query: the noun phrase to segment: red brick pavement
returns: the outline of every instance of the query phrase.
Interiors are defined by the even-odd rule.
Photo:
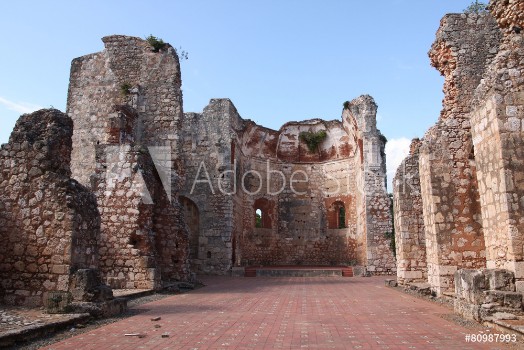
[[[238,349],[462,349],[489,349],[504,348],[503,344],[474,344],[465,342],[465,334],[474,333],[442,318],[442,314],[451,313],[449,309],[399,292],[383,286],[383,278],[300,277],[288,278],[250,278],[202,277],[207,286],[187,294],[177,295],[140,306],[140,314],[77,336],[48,347],[47,350],[72,349]],[[145,338],[125,337],[124,333],[144,333]],[[159,315],[162,320],[155,322],[150,320]],[[169,333],[169,338],[161,338],[162,333]],[[153,328],[156,323],[162,328]]]

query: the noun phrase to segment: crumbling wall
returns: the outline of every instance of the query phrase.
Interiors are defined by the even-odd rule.
[[[249,172],[245,182],[246,188],[244,202],[244,227],[241,252],[246,264],[279,265],[338,265],[356,262],[356,226],[354,212],[355,203],[352,199],[355,187],[352,160],[347,158],[352,147],[346,132],[339,121],[324,121],[316,119],[300,122],[288,122],[277,131],[261,127],[251,122],[247,122],[242,134],[242,150],[244,171]],[[266,200],[269,205],[261,214],[273,217],[271,227],[255,227],[255,204],[261,199]],[[326,137],[315,151],[309,150],[305,142],[300,139],[300,133],[305,132],[313,132],[326,131]],[[328,214],[333,208],[335,201],[344,207],[345,222],[336,227],[329,227]]]
[[[186,180],[182,194],[196,205],[198,209],[200,232],[191,234],[198,234],[198,255],[192,259],[192,266],[194,270],[202,273],[219,274],[226,274],[232,266],[233,238],[233,232],[235,225],[241,224],[232,218],[234,214],[233,199],[239,195],[238,183],[234,183],[237,170],[235,170],[235,156],[233,151],[234,133],[231,129],[239,117],[235,107],[229,99],[212,99],[202,114],[192,113],[185,113],[182,128],[183,137],[182,148]]]
[[[182,104],[181,79],[179,60],[175,50],[168,44],[158,52],[154,52],[148,42],[140,38],[118,35],[102,37],[106,50],[77,58],[72,61],[68,95],[67,112],[75,123],[73,138],[73,149],[71,166],[73,177],[86,186],[90,184],[90,177],[95,171],[96,166],[95,155],[95,145],[110,143],[112,135],[109,131],[111,120],[117,118],[121,111],[117,106],[128,105],[136,110],[136,119],[131,127],[133,135],[121,135],[122,141],[131,136],[136,143],[148,146],[169,146],[173,148],[173,155],[177,152],[176,144],[183,112]]]
[[[486,244],[487,268],[502,268],[514,272],[518,291],[524,292],[524,142],[524,38],[522,28],[524,28],[524,4],[520,1],[509,0],[505,1],[492,1],[489,9],[497,21],[503,35],[497,54],[476,91],[471,121],[482,209],[482,219]]]
[[[405,284],[423,282],[427,281],[426,249],[425,230],[424,226],[422,201],[420,185],[419,164],[419,155],[420,139],[414,139],[411,143],[409,155],[403,161],[400,165],[393,180],[393,194],[395,235],[396,245],[397,273],[397,279],[399,284]]]
[[[390,199],[387,193],[386,182],[386,166],[385,149],[386,139],[376,127],[376,115],[378,106],[370,95],[364,95],[349,102],[347,108],[344,109],[342,117],[344,126],[356,146],[353,158],[355,162],[356,194],[356,202],[357,230],[358,244],[366,247],[366,255],[356,258],[360,260],[365,259],[367,270],[374,274],[390,274],[396,271],[395,259],[386,234],[392,231],[392,224],[390,208]]]
[[[96,204],[96,198],[83,186],[71,178],[69,163],[71,158],[71,138],[73,131],[73,121],[58,110],[48,109],[21,116],[18,120],[7,144],[1,146],[0,153],[0,236],[2,240],[0,247],[0,299],[9,304],[42,305],[50,291],[69,291],[71,274],[79,269],[96,268],[98,263],[97,244],[100,232],[100,218]]]
[[[183,155],[186,179],[183,195],[194,204],[199,215],[198,256],[192,260],[196,270],[208,273],[225,273],[231,266],[264,265],[330,265],[353,264],[367,265],[372,262],[375,273],[387,273],[394,270],[393,258],[384,234],[390,227],[389,200],[385,191],[385,166],[383,154],[384,140],[376,128],[371,127],[365,136],[358,136],[366,141],[366,158],[361,159],[356,139],[349,135],[346,125],[338,121],[311,120],[299,122],[289,122],[277,131],[262,127],[241,118],[232,103],[226,99],[213,99],[201,114],[185,113],[183,127]],[[377,163],[375,171],[381,174],[378,182],[369,182],[370,195],[358,193],[356,162],[360,168],[374,158]],[[313,152],[300,137],[301,132],[326,131],[326,137]],[[368,225],[376,231],[368,235],[365,227],[359,227],[357,208],[360,204],[357,196],[370,202],[363,206],[363,218],[360,223],[368,224],[366,214],[373,216]],[[262,215],[258,228],[256,222],[257,208]],[[373,123],[377,114],[368,114],[368,123]],[[355,124],[351,132],[359,133],[359,126]]]
[[[139,38],[115,35],[103,38],[105,51],[73,59],[68,98],[68,111],[74,121],[72,173],[83,184],[90,186],[96,194],[101,213],[102,229],[100,244],[100,256],[102,277],[114,288],[159,288],[163,281],[187,278],[189,273],[188,258],[188,236],[178,197],[181,184],[182,169],[180,165],[178,141],[183,111],[179,60],[175,50],[168,44],[156,52],[146,41]]]
[[[443,109],[438,123],[425,134],[420,150],[420,176],[427,250],[428,278],[434,292],[439,295],[453,292],[453,277],[456,270],[462,268],[480,268],[485,266],[485,255],[476,172],[476,166],[470,130],[469,114],[474,90],[479,83],[486,68],[498,50],[499,32],[494,20],[488,14],[451,14],[444,17],[429,55],[433,66],[438,69],[445,78]]]

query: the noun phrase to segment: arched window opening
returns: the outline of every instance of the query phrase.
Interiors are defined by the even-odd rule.
[[[272,219],[274,208],[274,202],[271,201],[265,198],[260,198],[255,201],[253,208],[254,210],[254,228],[272,228]]]
[[[327,214],[328,218],[328,229],[342,229],[347,228],[346,210],[345,205],[342,201],[336,201],[329,206]]]
[[[263,214],[261,209],[256,209],[255,216],[255,227],[260,228],[262,228],[262,216]]]

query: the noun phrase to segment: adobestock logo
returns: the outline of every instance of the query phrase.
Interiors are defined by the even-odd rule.
[[[355,173],[349,162],[343,167],[338,167],[333,171],[333,163],[319,164],[314,164],[315,172],[307,170],[307,165],[293,171],[283,171],[279,169],[290,169],[301,166],[296,164],[278,163],[276,170],[275,164],[267,160],[262,170],[247,170],[241,173],[236,160],[228,169],[221,171],[215,170],[210,174],[208,167],[204,161],[199,161],[196,173],[193,178],[187,178],[188,183],[183,187],[189,190],[189,194],[201,193],[220,194],[227,196],[235,195],[240,191],[250,196],[266,195],[277,196],[284,193],[299,196],[304,196],[320,190],[324,197],[334,197],[340,195],[354,194],[359,191],[362,196],[378,190],[386,192],[385,179],[378,169],[363,171],[360,176],[350,175]],[[130,183],[124,186],[128,192],[134,193],[133,197],[140,196],[143,203],[148,204],[153,204],[153,199],[147,187],[144,177],[143,170],[137,162],[136,152],[128,145],[112,146],[106,148],[106,172],[105,176],[106,184],[105,195],[110,197],[115,190],[122,190],[118,184]],[[150,146],[146,148],[150,155],[163,187],[170,201],[172,196],[171,191],[173,181],[178,181],[178,177],[172,168],[174,158],[171,146]],[[338,173],[337,177],[332,175]]]

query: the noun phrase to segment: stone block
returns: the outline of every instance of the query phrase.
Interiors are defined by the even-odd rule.
[[[502,269],[486,269],[484,272],[488,282],[488,286],[487,286],[489,290],[514,291],[515,291],[514,276],[513,272]]]
[[[482,270],[471,270],[463,269],[455,272],[455,294],[457,299],[462,299],[466,302],[477,305],[484,303],[485,299],[484,291],[486,291],[488,287],[485,275]]]

